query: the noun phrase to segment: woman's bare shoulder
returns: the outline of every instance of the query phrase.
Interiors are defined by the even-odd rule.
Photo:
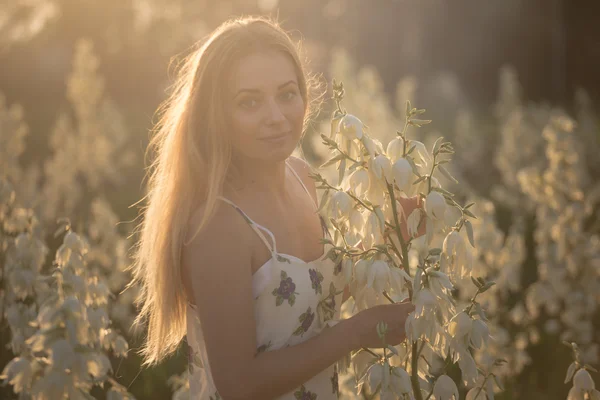
[[[214,209],[205,224],[199,232],[199,228],[206,213],[208,212],[206,204],[199,204],[192,210],[186,231],[186,243],[192,241],[200,242],[209,246],[214,245],[218,242],[223,241],[229,241],[233,238],[243,241],[239,244],[247,243],[250,236],[247,229],[242,229],[246,223],[244,219],[236,209],[230,205],[217,200]]]

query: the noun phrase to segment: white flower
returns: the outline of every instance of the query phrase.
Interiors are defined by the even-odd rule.
[[[361,141],[368,153],[370,158],[372,158],[375,156],[375,152],[377,149],[377,145],[375,141],[368,136],[368,135],[364,134],[362,137]]]
[[[369,376],[368,380],[370,389],[374,392],[379,384],[382,384],[382,387],[386,388],[389,384],[390,378],[390,370],[389,365],[387,362],[383,363],[377,363],[371,366],[369,370]]]
[[[9,384],[13,386],[14,393],[19,393],[29,388],[31,384],[33,373],[29,359],[18,357],[11,360],[4,369],[0,378],[7,380]]]
[[[479,319],[475,319],[472,324],[471,337],[471,346],[479,350],[483,344],[487,345],[489,337],[489,329],[486,323]]]
[[[363,135],[364,125],[357,117],[351,114],[347,114],[341,118],[338,127],[338,131],[345,137],[350,140],[357,139],[362,139]]]
[[[346,283],[348,284],[352,282],[353,276],[353,262],[351,258],[345,258],[342,262],[342,271],[344,275]]]
[[[472,268],[472,259],[471,254],[468,250],[465,242],[461,234],[457,231],[454,230],[445,237],[442,247],[443,255],[444,255],[442,263],[443,267],[442,269],[451,277],[457,280],[466,276],[469,274]]]
[[[403,395],[412,393],[412,388],[409,374],[403,369],[398,367],[393,367],[391,372],[390,387],[394,393],[402,398]]]
[[[361,259],[356,263],[355,268],[355,278],[358,284],[362,286],[366,283],[367,279],[367,271],[372,261],[363,259]]]
[[[392,161],[393,162],[397,160],[401,157],[402,157],[404,148],[404,142],[402,138],[398,136],[390,141],[387,146],[386,153],[388,156]]]
[[[346,192],[342,191],[338,191],[332,195],[330,206],[330,214],[333,218],[338,219],[345,219],[348,215],[352,209],[353,204],[353,200]]]
[[[575,374],[573,378],[573,386],[581,390],[590,391],[595,389],[595,385],[593,380],[590,375],[584,368],[578,370]]]
[[[428,151],[427,151],[426,147],[422,142],[414,140],[410,140],[408,146],[409,149],[415,146],[415,150],[416,152],[424,163],[428,163],[431,159],[431,158]]]
[[[431,191],[425,200],[425,211],[429,217],[435,220],[442,220],[447,207],[445,199],[439,192],[435,191]]]
[[[572,387],[568,394],[567,400],[600,400],[600,391],[596,390],[587,391],[576,387]]]
[[[431,292],[429,289],[426,288],[419,291],[415,297],[413,301],[415,308],[415,316],[420,317],[428,313],[432,312],[435,307],[437,303],[437,299]]]
[[[411,165],[405,158],[401,158],[394,162],[392,167],[392,171],[393,177],[396,183],[401,191],[405,191],[409,188],[411,184],[411,180],[413,176],[413,171]]]
[[[429,279],[430,289],[437,297],[445,301],[449,301],[448,292],[452,290],[453,286],[449,279],[447,275],[440,271],[436,271],[432,266],[427,269],[427,274]]]
[[[364,243],[366,248],[370,248],[374,245],[383,244],[383,228],[380,217],[378,216],[376,212],[369,212],[365,225],[364,232]]]
[[[473,321],[469,315],[464,312],[460,312],[453,317],[448,325],[448,331],[453,338],[460,339],[468,335],[470,335],[472,327]]]
[[[386,261],[379,260],[375,260],[369,269],[368,276],[368,281],[367,286],[370,288],[374,288],[378,292],[383,292],[389,284],[390,276],[390,268]]]
[[[370,167],[373,171],[376,177],[383,183],[386,179],[387,182],[391,182],[393,178],[392,173],[392,165],[390,160],[384,155],[380,154],[375,157],[372,161]]]
[[[420,222],[421,224],[422,213],[421,215],[422,211],[420,208],[415,208],[408,217],[407,220],[407,229],[409,236],[414,238],[417,235],[419,226]]]
[[[348,224],[350,231],[355,232],[359,232],[363,230],[365,222],[364,219],[363,215],[360,211],[356,209],[352,209],[352,211],[350,212]]]
[[[356,193],[358,197],[364,196],[368,191],[370,184],[369,174],[367,170],[363,168],[359,168],[352,172],[348,179],[349,184],[351,189]]]
[[[458,389],[456,385],[452,379],[446,375],[441,375],[437,380],[434,386],[433,393],[433,397],[437,400],[459,400],[459,396]]]

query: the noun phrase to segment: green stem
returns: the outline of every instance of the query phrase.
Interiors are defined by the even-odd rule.
[[[397,211],[396,202],[393,185],[388,183],[388,191],[390,195],[395,225],[395,229],[399,239],[401,245],[402,251],[402,261],[403,267],[406,273],[410,276],[410,272],[408,264],[408,250],[405,242],[402,235],[398,218]]]
[[[414,397],[415,395],[415,400],[423,400],[421,392],[420,385],[418,379],[418,343],[416,340],[412,345],[412,352],[411,367],[412,371],[411,376],[411,381]]]

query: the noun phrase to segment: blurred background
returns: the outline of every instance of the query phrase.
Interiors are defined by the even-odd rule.
[[[600,266],[599,231],[600,126],[597,119],[600,101],[600,2],[588,0],[500,0],[480,2],[463,0],[105,0],[14,0],[0,2],[0,172],[12,180],[21,206],[33,210],[43,228],[47,247],[54,252],[60,244],[52,235],[58,217],[66,217],[98,247],[91,260],[108,277],[115,304],[109,306],[112,324],[127,340],[132,351],[138,345],[128,331],[134,311],[131,292],[118,295],[128,277],[123,271],[138,209],[130,206],[144,196],[144,155],[156,110],[172,81],[176,61],[196,42],[228,18],[245,14],[275,15],[295,39],[301,39],[311,72],[322,73],[330,94],[333,77],[346,86],[345,108],[365,121],[383,143],[402,128],[406,100],[427,111],[426,118],[434,120],[414,137],[429,146],[437,136],[444,136],[457,149],[452,171],[462,184],[455,191],[481,205],[481,238],[478,254],[484,275],[507,280],[493,291],[489,306],[500,337],[497,352],[509,361],[500,399],[564,399],[571,385],[562,383],[572,355],[562,340],[580,341],[590,364],[598,366],[598,283]],[[126,359],[111,356],[115,379],[139,399],[165,399],[185,392],[186,350],[156,368],[140,371],[139,358],[130,350]],[[328,155],[317,134],[325,132],[332,105],[328,101],[302,146],[305,158],[317,167]],[[8,314],[1,327],[0,369],[16,356],[15,331]],[[18,398],[9,385],[0,388],[0,398]],[[566,271],[571,263],[578,265],[568,279],[551,269]],[[557,116],[574,122],[573,128],[556,121]],[[102,399],[104,389],[96,388],[90,393]],[[503,260],[491,260],[490,254],[507,254]],[[559,280],[571,282],[568,288],[561,287]],[[555,252],[566,241],[564,253]]]

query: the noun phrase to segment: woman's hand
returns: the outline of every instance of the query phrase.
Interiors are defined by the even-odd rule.
[[[394,346],[398,345],[406,338],[405,323],[408,316],[415,308],[413,304],[406,300],[405,302],[392,304],[377,305],[361,311],[351,318],[356,318],[356,331],[358,347],[373,348],[383,348],[382,340],[377,333],[377,323],[382,322],[387,323],[387,332],[385,338],[386,344]]]

